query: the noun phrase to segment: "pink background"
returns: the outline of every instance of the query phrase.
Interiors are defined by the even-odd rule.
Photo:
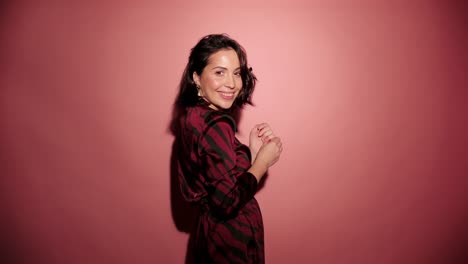
[[[254,97],[255,107],[246,108],[241,119],[238,137],[245,143],[250,129],[255,123],[267,121],[282,138],[285,148],[281,160],[271,170],[265,186],[257,195],[264,216],[267,263],[468,263],[468,217],[467,40],[468,11],[466,1],[316,1],[242,1],[169,1],[166,5],[152,1],[104,1],[58,4],[53,1],[2,1],[0,9],[0,129],[0,229],[1,263],[81,264],[86,263],[183,263],[188,236],[177,221],[186,222],[185,215],[171,190],[171,147],[173,139],[168,127],[179,80],[190,50],[200,37],[210,33],[228,33],[245,47],[259,82]]]

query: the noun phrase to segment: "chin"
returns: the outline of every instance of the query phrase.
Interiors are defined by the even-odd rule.
[[[226,110],[230,109],[233,105],[234,104],[227,104],[229,105],[225,104],[221,104],[216,107]]]
[[[218,108],[226,110],[230,109],[233,106],[234,102],[235,101],[230,102],[224,101],[220,101],[222,102],[219,102],[215,104],[214,105]]]

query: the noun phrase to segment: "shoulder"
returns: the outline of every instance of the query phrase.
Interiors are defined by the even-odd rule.
[[[215,110],[202,106],[195,106],[187,109],[187,113],[185,122],[189,127],[197,128],[200,132],[206,132],[212,128],[215,128],[225,130],[229,130],[233,132],[237,129],[235,120],[227,113],[220,111]]]
[[[203,129],[201,132],[199,140],[200,144],[199,146],[201,153],[216,153],[219,157],[223,157],[223,159],[230,159],[232,160],[231,156],[234,155],[233,148],[235,144],[235,130],[236,128],[234,119],[228,114],[223,112],[210,109],[202,114],[203,122]]]
[[[229,114],[214,110],[212,110],[206,115],[205,120],[206,128],[208,129],[212,127],[219,126],[223,127],[230,130],[234,132],[236,131],[236,124],[234,120]]]

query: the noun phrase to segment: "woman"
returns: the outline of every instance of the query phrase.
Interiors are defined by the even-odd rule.
[[[264,123],[256,125],[250,132],[249,147],[244,145],[235,137],[236,125],[232,114],[246,104],[251,104],[251,96],[255,86],[256,78],[248,67],[246,54],[243,48],[234,40],[223,34],[214,34],[203,37],[192,50],[180,84],[180,89],[175,108],[181,111],[176,119],[177,127],[176,142],[179,147],[177,166],[182,195],[186,201],[198,204],[200,209],[195,228],[190,237],[195,263],[264,263],[263,224],[259,206],[254,197],[258,184],[268,169],[279,159],[282,148],[280,139],[275,136],[268,124]]]

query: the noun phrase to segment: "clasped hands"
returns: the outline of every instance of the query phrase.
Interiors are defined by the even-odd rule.
[[[280,155],[282,151],[282,143],[279,137],[276,136],[269,125],[270,124],[265,123],[261,123],[254,126],[250,132],[249,139],[249,147],[251,152],[252,158],[252,163],[256,162],[262,162],[267,168],[271,166],[276,163],[279,159]]]

